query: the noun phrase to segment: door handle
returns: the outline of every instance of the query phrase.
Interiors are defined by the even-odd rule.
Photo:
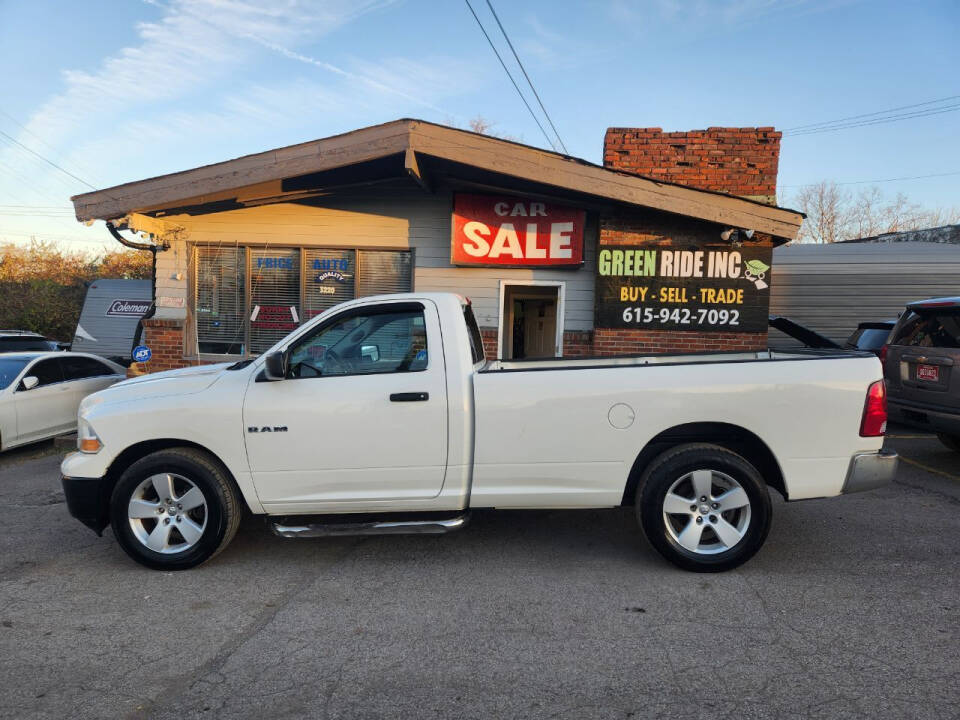
[[[402,393],[394,393],[389,396],[390,402],[412,402],[427,401],[430,395],[426,392],[404,392]]]

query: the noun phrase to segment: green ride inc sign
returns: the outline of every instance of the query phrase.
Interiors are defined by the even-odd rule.
[[[604,245],[598,248],[596,291],[595,326],[599,328],[621,328],[736,332],[765,332],[768,326],[770,273],[772,260],[772,247],[746,245],[736,248],[728,244],[702,246],[694,250],[679,250],[664,246]]]

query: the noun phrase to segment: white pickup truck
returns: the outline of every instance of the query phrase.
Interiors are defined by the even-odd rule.
[[[231,542],[245,505],[254,514],[265,515],[274,532],[284,537],[415,532],[442,533],[464,526],[471,508],[599,508],[633,505],[647,538],[662,556],[693,571],[721,571],[743,563],[762,546],[771,524],[770,487],[789,500],[825,497],[876,487],[892,480],[898,457],[881,449],[887,416],[880,362],[871,354],[826,350],[777,351],[522,361],[487,361],[468,299],[450,293],[418,293],[363,298],[334,307],[296,330],[261,357],[236,363],[202,366],[133,378],[85,398],[79,410],[78,450],[62,462],[63,485],[70,513],[99,533],[110,523],[118,542],[133,559],[155,569],[185,569],[207,561]]]

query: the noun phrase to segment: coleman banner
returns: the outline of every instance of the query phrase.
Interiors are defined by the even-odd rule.
[[[703,246],[696,250],[679,250],[666,246],[601,246],[598,250],[595,327],[738,332],[765,332],[768,326],[770,277],[772,248],[763,246],[744,246],[736,248],[724,244]]]
[[[526,267],[580,266],[583,261],[583,243],[585,212],[580,209],[516,197],[488,195],[456,194],[454,198],[454,211],[452,229],[451,262],[456,265],[468,265]]]

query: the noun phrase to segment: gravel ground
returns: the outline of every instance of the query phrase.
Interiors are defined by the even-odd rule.
[[[0,716],[22,718],[185,717],[474,718],[823,717],[960,717],[960,455],[948,452],[934,439],[901,431],[887,441],[905,457],[896,483],[882,490],[835,499],[786,504],[774,498],[774,526],[764,549],[745,567],[720,575],[688,575],[663,562],[644,542],[629,510],[562,512],[479,512],[465,531],[448,536],[285,541],[269,534],[261,520],[249,518],[228,550],[207,566],[185,573],[159,573],[136,566],[119,549],[108,530],[101,539],[67,515],[57,473],[59,456],[51,444],[0,458],[0,499],[5,507],[0,546]]]

